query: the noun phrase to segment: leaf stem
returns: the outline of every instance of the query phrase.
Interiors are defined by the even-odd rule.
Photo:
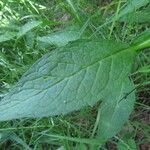
[[[145,47],[150,47],[150,39],[149,39],[145,41],[144,42],[139,44],[138,47],[140,49],[147,48]]]
[[[146,48],[150,47],[150,39],[149,39],[145,40],[145,41],[140,43],[136,45],[134,45],[130,48],[133,50],[138,51],[143,49]]]

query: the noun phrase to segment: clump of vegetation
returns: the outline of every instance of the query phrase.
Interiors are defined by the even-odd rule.
[[[70,0],[63,1],[15,0],[8,0],[4,1],[0,1],[0,60],[0,71],[1,79],[0,84],[1,88],[0,101],[0,149],[51,149],[76,150],[81,149],[85,150],[108,149],[115,149],[122,150],[126,149],[133,150],[138,148],[142,150],[149,148],[148,139],[148,121],[149,105],[148,101],[150,92],[149,88],[150,58],[149,48],[150,44],[149,16],[150,8],[149,0],[109,1],[103,1],[77,0],[77,2]]]

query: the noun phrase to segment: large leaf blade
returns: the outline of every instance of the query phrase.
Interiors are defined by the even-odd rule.
[[[71,43],[66,46],[61,48],[46,55],[36,62],[31,68],[20,80],[16,86],[12,88],[6,96],[0,102],[0,120],[6,120],[19,118],[26,117],[42,117],[52,115],[56,115],[65,114],[74,110],[77,110],[85,106],[90,105],[94,105],[97,101],[101,99],[105,99],[109,91],[111,93],[118,79],[127,76],[130,71],[133,59],[135,55],[134,51],[130,51],[128,45],[118,42],[102,40],[98,41],[84,40]]]

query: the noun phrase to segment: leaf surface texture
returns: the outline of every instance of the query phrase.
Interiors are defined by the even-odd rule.
[[[94,41],[96,40],[83,40],[79,41],[73,42],[63,47],[53,51],[47,54],[40,59],[30,68],[13,88],[11,88],[7,95],[0,101],[0,120],[7,120],[25,117],[33,117],[31,118],[65,114],[72,111],[77,110],[85,106],[90,105],[94,105],[97,101],[106,99],[108,94],[112,95],[110,94],[115,91],[113,89],[117,86],[117,82],[123,80],[127,77],[130,72],[133,60],[135,55],[134,51],[130,51],[129,46],[123,43],[119,42],[104,40]]]

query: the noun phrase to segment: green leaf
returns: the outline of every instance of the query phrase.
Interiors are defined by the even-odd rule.
[[[33,20],[26,23],[26,24],[21,27],[17,36],[19,38],[24,35],[28,32],[40,25],[43,23],[41,21],[37,21]]]
[[[147,5],[150,1],[148,0],[129,0],[127,4],[123,7],[122,8],[119,13],[118,15],[118,19],[119,18],[129,13],[131,13],[143,6]]]
[[[9,32],[1,35],[0,36],[0,43],[3,42],[11,40],[15,37],[15,33]]]
[[[103,103],[100,109],[100,118],[98,136],[99,134],[99,139],[106,141],[118,133],[124,124],[128,119],[133,109],[134,104],[135,100],[134,86],[132,82],[126,77],[124,80],[122,79],[116,83],[115,87],[113,90],[112,94],[108,94],[107,101],[103,102]]]
[[[102,99],[105,99],[109,92],[110,96],[118,81],[118,79],[122,79],[128,75],[130,71],[135,53],[135,52],[130,49],[129,46],[123,43],[106,40],[93,41],[91,40],[82,40],[80,41],[73,42],[63,47],[49,53],[44,56],[33,65],[30,69],[20,80],[8,93],[0,102],[0,120],[7,120],[25,117],[33,117],[31,118],[65,114],[72,111],[77,110],[85,106],[89,105],[93,106],[96,102]]]
[[[74,41],[80,38],[80,31],[79,27],[75,26],[71,26],[71,27],[66,28],[63,30],[56,32],[53,33],[46,36],[40,37],[39,37],[36,39],[40,42],[45,43],[49,45],[54,45],[58,47],[60,47],[66,45],[68,42],[73,41]]]
[[[140,11],[135,11],[131,13],[129,13],[120,18],[121,23],[122,22],[133,23],[149,23],[150,21],[150,14],[149,16],[150,12],[150,8],[148,8],[148,9]]]
[[[149,2],[149,0],[129,0],[126,4],[125,2],[125,6],[124,4],[123,7],[122,7],[117,15],[116,14],[112,16],[109,20],[109,22],[113,22],[111,21],[116,20],[122,19],[120,18],[127,16],[125,15],[129,15],[129,14],[134,12],[141,7],[147,5]]]

